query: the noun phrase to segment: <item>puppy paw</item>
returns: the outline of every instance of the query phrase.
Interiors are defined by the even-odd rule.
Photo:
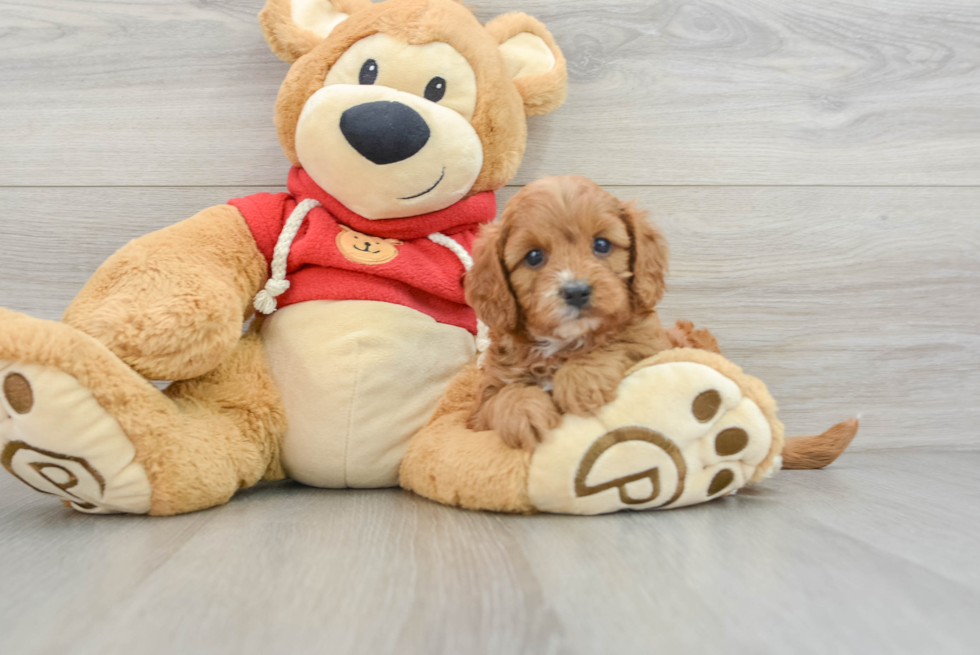
[[[560,368],[555,376],[553,395],[555,404],[561,412],[584,416],[592,415],[605,405],[615,400],[618,386],[622,378],[617,371],[608,371],[594,367],[572,364],[566,364]]]
[[[503,441],[510,447],[532,450],[543,441],[546,435],[560,424],[561,416],[552,399],[541,388],[534,386],[508,386],[501,390],[493,400],[484,419],[489,428],[496,430]]]
[[[747,483],[759,480],[778,469],[782,444],[781,426],[772,411],[771,401],[761,385],[716,354],[697,353],[693,355],[675,353],[629,374],[618,388],[618,398],[590,417],[565,416],[562,424],[534,452],[528,477],[528,494],[532,504],[540,511],[583,514],[598,514],[630,509],[668,508],[695,504],[729,495]]]

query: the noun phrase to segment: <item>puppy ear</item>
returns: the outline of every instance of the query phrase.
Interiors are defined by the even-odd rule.
[[[370,0],[268,0],[259,14],[259,19],[265,38],[271,49],[280,59],[291,63],[307,53],[327,37],[335,27],[357,11],[371,6]]]
[[[483,226],[473,249],[473,267],[466,273],[464,282],[466,302],[475,310],[478,317],[491,328],[505,332],[511,332],[516,329],[518,312],[516,301],[511,292],[501,258],[504,236],[500,222]]]
[[[647,220],[647,213],[637,208],[632,200],[621,207],[621,216],[629,231],[631,239],[630,263],[633,275],[630,282],[636,309],[651,309],[661,300],[666,289],[665,279],[668,269],[669,253],[667,243],[661,232]]]
[[[525,112],[528,116],[546,114],[558,108],[564,101],[567,95],[567,72],[565,59],[551,34],[540,21],[523,13],[508,13],[495,18],[486,25],[486,29],[497,39],[509,73],[524,102]]]

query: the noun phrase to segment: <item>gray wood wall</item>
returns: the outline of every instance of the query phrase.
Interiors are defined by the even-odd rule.
[[[671,290],[662,308],[666,318],[686,317],[717,332],[729,357],[770,384],[791,434],[818,431],[849,415],[862,414],[863,428],[855,449],[910,447],[976,448],[980,441],[980,72],[980,4],[975,0],[865,0],[818,2],[799,0],[629,1],[469,0],[482,20],[512,10],[528,11],[549,25],[569,59],[570,101],[554,115],[531,119],[529,149],[515,186],[545,174],[579,173],[592,177],[623,198],[636,197],[670,238],[673,249]],[[272,102],[288,67],[267,50],[255,19],[262,0],[131,0],[125,3],[48,0],[0,4],[0,305],[55,319],[99,263],[126,241],[238,195],[282,188],[287,170],[272,124]]]

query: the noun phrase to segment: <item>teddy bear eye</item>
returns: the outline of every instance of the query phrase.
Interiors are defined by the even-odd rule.
[[[525,264],[531,268],[538,268],[544,263],[545,257],[544,252],[539,249],[535,249],[528,252],[525,256],[524,260]]]
[[[438,76],[431,79],[428,83],[424,92],[424,97],[428,100],[437,103],[444,97],[446,90],[446,81],[441,77]]]
[[[359,75],[359,83],[363,85],[370,85],[375,83],[379,71],[377,62],[373,59],[368,59],[361,67]]]
[[[604,255],[609,254],[612,248],[611,242],[607,239],[600,237],[594,238],[593,247],[593,252],[598,255]]]

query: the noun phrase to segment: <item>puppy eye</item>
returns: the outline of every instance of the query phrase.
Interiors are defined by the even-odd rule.
[[[531,268],[537,268],[544,264],[545,257],[544,252],[539,249],[534,249],[527,253],[524,259],[524,263]]]
[[[374,84],[378,76],[379,69],[377,62],[373,59],[368,59],[361,67],[359,75],[359,83],[363,85],[369,85]]]
[[[598,255],[606,255],[610,253],[612,248],[612,245],[610,241],[604,238],[599,237],[594,239],[593,246],[593,252]]]
[[[437,76],[431,79],[428,83],[424,92],[425,99],[437,103],[444,97],[447,85],[445,79]]]

